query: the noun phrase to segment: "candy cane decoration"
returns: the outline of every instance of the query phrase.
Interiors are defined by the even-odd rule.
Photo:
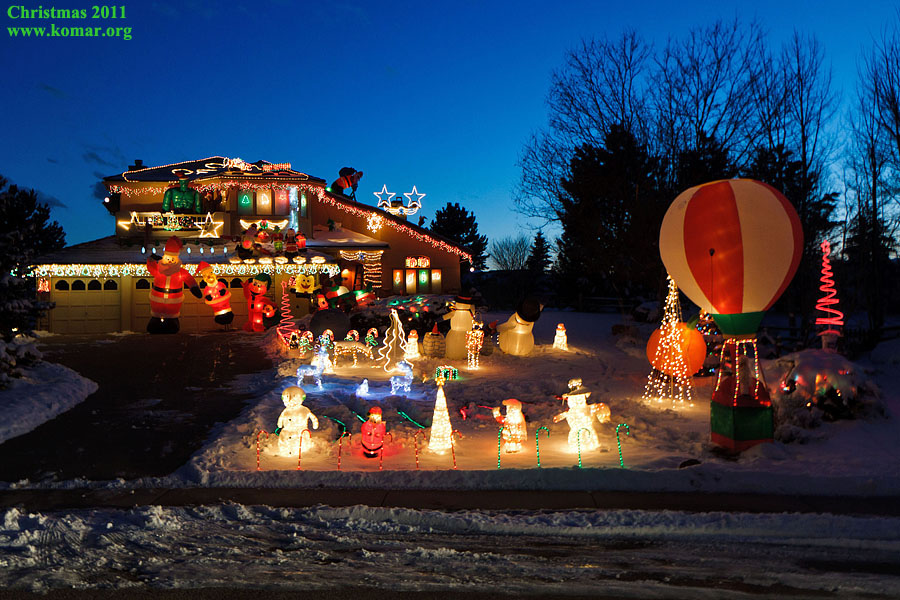
[[[337,469],[341,471],[342,453],[342,441],[344,437],[348,437],[348,450],[352,442],[352,434],[348,432],[344,431],[338,440],[339,446],[339,452],[338,456]]]
[[[328,336],[331,342],[333,343],[334,341],[334,336],[335,338],[333,331],[330,329],[325,329],[322,334],[324,336]]]
[[[424,429],[420,429],[416,431],[414,437],[415,461],[417,471],[419,468],[419,453],[418,436],[422,435],[424,440]],[[451,440],[452,442],[452,435]]]
[[[577,431],[576,435],[577,439],[578,459],[578,467],[583,469],[582,464],[581,450],[580,439],[580,431],[588,431],[590,436],[591,432],[588,428],[582,428]]]
[[[359,334],[357,330],[350,330],[346,336],[344,341],[359,341]]]
[[[537,430],[535,435],[536,443],[537,464],[537,468],[541,468],[541,463],[539,447],[539,438],[541,430],[546,430],[548,439],[550,435],[550,430],[546,426],[542,426]]]
[[[457,466],[455,454],[455,447],[453,442],[454,436],[461,437],[461,433],[457,430],[453,430],[450,435],[451,449],[452,456],[453,462],[453,469],[457,471]]]
[[[382,447],[379,453],[379,471],[383,470],[383,463],[384,445],[382,445]],[[384,434],[390,437],[390,443],[392,443],[392,435],[389,431],[388,433]]]
[[[303,434],[306,433],[307,435],[307,439],[311,439],[311,434],[307,427],[306,429],[302,430],[299,437],[300,441],[298,447],[298,457],[297,470],[301,470],[302,443],[303,439]]]
[[[498,430],[497,453],[497,469],[499,470],[501,467],[501,442],[502,440],[501,435],[504,428],[503,426],[500,426]]]
[[[313,348],[315,344],[314,336],[310,330],[306,330],[300,335],[300,339],[299,346],[303,353],[305,354]]]
[[[619,455],[620,467],[624,469],[625,467],[622,455],[622,449],[621,442],[619,436],[619,429],[624,426],[626,435],[630,435],[630,428],[627,423],[621,423],[616,426],[616,435]]]
[[[256,444],[257,466],[257,471],[261,471],[260,464],[260,445],[259,438],[260,434],[265,433],[267,442],[269,437],[269,433],[265,430],[258,430],[256,438]]]
[[[378,345],[377,338],[379,337],[379,333],[377,329],[373,327],[368,330],[365,339],[365,343],[373,347]]]

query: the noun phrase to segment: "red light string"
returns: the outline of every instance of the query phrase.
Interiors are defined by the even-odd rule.
[[[844,325],[844,314],[832,306],[838,304],[837,292],[834,286],[833,274],[829,258],[831,250],[829,241],[823,241],[820,245],[822,252],[822,263],[821,276],[820,280],[822,284],[819,288],[825,295],[816,303],[816,309],[830,316],[816,317],[816,325],[823,325],[830,326],[827,330],[821,333],[838,333],[836,330],[830,329],[832,327],[839,327]]]
[[[461,437],[461,433],[457,430],[453,430],[450,435],[451,451],[453,463],[453,470],[457,470],[457,465],[455,453],[454,436]]]
[[[303,438],[303,434],[306,433],[307,435],[307,439],[311,439],[311,434],[308,428],[302,430],[299,437],[300,441],[298,445],[298,457],[297,470],[301,470],[302,445]]]
[[[339,449],[337,465],[337,469],[341,471],[342,455],[342,442],[344,437],[348,437],[348,450],[352,442],[352,434],[344,430],[338,441],[339,445]]]

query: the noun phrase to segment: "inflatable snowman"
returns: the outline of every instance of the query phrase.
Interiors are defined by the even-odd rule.
[[[500,349],[505,353],[517,356],[525,356],[531,353],[534,347],[533,326],[540,316],[543,307],[535,298],[528,298],[519,303],[515,313],[504,323],[497,328]]]
[[[279,437],[278,443],[280,455],[292,455],[299,450],[302,439],[302,431],[307,430],[311,420],[314,429],[318,429],[318,419],[308,408],[302,405],[306,395],[303,389],[297,386],[292,386],[285,389],[282,394],[282,400],[286,408],[282,412],[278,419],[276,432]]]
[[[449,319],[452,326],[445,339],[445,357],[449,359],[466,359],[468,354],[466,346],[466,335],[472,328],[474,320],[474,307],[471,297],[457,296],[451,307],[451,311],[444,316],[445,320]]]

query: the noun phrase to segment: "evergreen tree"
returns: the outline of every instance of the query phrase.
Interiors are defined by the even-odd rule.
[[[583,146],[577,150],[571,164],[571,175],[561,183],[569,196],[562,201],[563,210],[562,217],[563,232],[558,244],[557,268],[560,279],[560,292],[571,296],[587,294],[613,294],[622,299],[631,298],[639,294],[656,294],[662,279],[662,266],[659,258],[657,236],[647,234],[658,230],[670,199],[659,190],[659,161],[624,128],[615,125],[605,137],[604,147]]]
[[[696,147],[682,151],[678,154],[675,171],[675,190],[673,190],[676,195],[689,188],[709,182],[734,177],[735,170],[730,160],[726,149],[714,138],[701,133]]]
[[[52,307],[49,303],[37,301],[35,279],[26,275],[38,256],[60,249],[65,245],[65,236],[62,228],[56,221],[50,222],[50,206],[38,202],[36,192],[19,189],[0,175],[0,337],[8,342],[18,333],[31,333],[41,313]]]
[[[543,276],[548,269],[551,263],[549,252],[549,246],[540,229],[536,235],[532,244],[530,252],[526,262],[526,270],[533,276],[538,277]]]
[[[431,231],[459,244],[470,252],[473,258],[471,263],[463,262],[464,270],[473,267],[478,271],[485,270],[487,256],[486,252],[488,243],[486,235],[479,235],[475,214],[471,213],[457,203],[448,203],[436,212],[430,227]]]

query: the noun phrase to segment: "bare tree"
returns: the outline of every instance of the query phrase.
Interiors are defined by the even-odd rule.
[[[496,269],[501,270],[516,271],[525,270],[531,246],[529,239],[525,235],[520,235],[516,237],[509,236],[492,241],[490,249],[490,257],[492,262]]]
[[[730,22],[717,21],[713,25],[692,29],[684,39],[671,39],[657,60],[654,106],[657,116],[657,133],[666,156],[672,159],[682,150],[696,148],[703,139],[715,139],[728,153],[735,164],[745,164],[749,158],[755,133],[755,120],[751,118],[754,107],[754,87],[763,53],[763,34],[760,26],[753,21],[747,28],[737,19]]]
[[[891,145],[891,157],[894,169],[900,170],[900,32],[896,21],[890,30],[884,33],[864,62],[862,80],[867,89],[866,93],[870,97],[876,121],[886,134]],[[898,11],[898,21],[900,21],[900,11]]]

